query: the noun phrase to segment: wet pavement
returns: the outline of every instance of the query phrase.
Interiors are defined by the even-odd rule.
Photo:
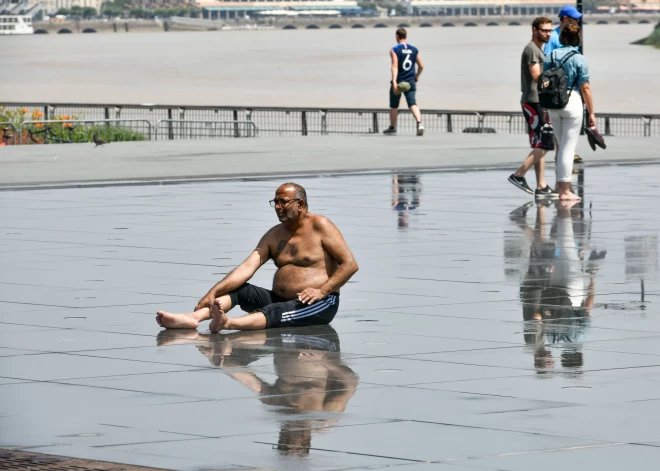
[[[515,169],[529,152],[528,140],[522,135],[508,134],[428,133],[421,139],[410,131],[394,136],[367,134],[348,135],[261,137],[254,139],[214,139],[167,141],[115,142],[97,148],[92,144],[9,146],[0,150],[0,191],[39,187],[43,189],[140,185],[151,185],[234,180],[276,179],[296,177],[389,174],[393,171],[416,172]],[[660,156],[652,138],[607,136],[607,151],[592,152],[586,139],[579,139],[577,153],[587,159],[590,167],[647,163],[658,163]],[[552,172],[553,161],[549,158],[548,175]]]
[[[453,470],[656,469],[660,454],[660,336],[658,236],[659,166],[590,167],[574,176],[585,202],[573,206],[529,203],[526,195],[506,182],[506,171],[350,176],[296,179],[307,188],[311,210],[329,216],[342,232],[362,268],[342,291],[342,304],[332,326],[210,335],[205,324],[197,331],[161,331],[153,320],[156,309],[190,310],[211,285],[244,259],[264,232],[278,221],[268,203],[278,183],[271,181],[197,183],[184,185],[43,190],[0,193],[0,396],[0,447],[177,470],[263,469],[326,470],[389,467],[395,471]],[[269,286],[275,267],[269,263],[252,279],[255,284]]]

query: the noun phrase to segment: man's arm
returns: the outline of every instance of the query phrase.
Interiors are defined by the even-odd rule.
[[[421,75],[424,68],[424,66],[420,55],[418,54],[416,59],[417,67],[416,82],[420,81],[419,80],[420,75]]]
[[[530,64],[529,67],[530,72],[533,82],[538,82],[538,80],[541,74],[541,68],[540,64],[535,62],[535,63]]]
[[[315,221],[315,229],[320,233],[322,242],[324,248],[337,263],[338,267],[334,274],[318,289],[312,288],[307,288],[298,294],[299,300],[304,303],[311,304],[326,297],[331,293],[336,291],[340,288],[357,272],[359,268],[352,253],[348,247],[341,233],[331,221],[324,217],[319,217],[318,221]]]
[[[328,384],[332,384],[332,391],[327,391],[323,406],[323,411],[341,412],[345,411],[348,401],[352,397],[356,391],[359,380],[358,375],[346,365],[340,364],[328,363]]]
[[[270,231],[264,235],[253,252],[248,256],[249,257],[213,287],[197,304],[195,311],[205,307],[211,308],[214,299],[239,287],[248,281],[256,272],[260,267],[270,259],[270,253],[267,241],[272,231]]]
[[[396,53],[392,50],[390,50],[391,64],[392,85],[394,93],[398,92],[397,78],[398,72],[398,59]]]

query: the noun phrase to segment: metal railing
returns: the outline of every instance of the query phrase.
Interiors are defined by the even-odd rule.
[[[173,130],[178,122],[227,122],[238,123],[239,129],[246,122],[253,123],[258,130],[259,136],[277,136],[379,133],[389,126],[389,109],[309,108],[198,106],[109,104],[88,104],[0,103],[6,109],[19,109],[38,110],[47,119],[64,116],[81,120],[108,120],[112,119],[147,120],[158,128],[159,122],[171,122]],[[525,120],[521,112],[449,110],[422,110],[426,132],[437,133],[483,132],[487,133],[522,134],[527,132]],[[602,113],[597,116],[597,126],[605,136],[616,136],[660,137],[660,114],[634,114]],[[409,110],[401,110],[398,127],[399,133],[411,133],[415,131],[416,124]],[[169,126],[165,135],[159,129],[152,138],[175,139],[177,133],[170,133]],[[200,129],[191,124],[191,132],[194,138],[204,138],[203,125]]]
[[[52,120],[30,120],[22,122],[19,129],[19,144],[81,143],[86,142],[94,142],[98,145],[111,142],[152,140],[152,127],[150,121],[143,119],[54,119]]]
[[[164,120],[159,120],[155,128],[155,140],[205,139],[226,138],[245,138],[256,137],[258,133],[258,129],[254,123],[250,121],[212,121],[190,120],[175,120],[168,119]]]
[[[18,137],[16,132],[16,128],[13,123],[9,122],[0,122],[1,139],[0,143],[3,145],[15,145],[18,141]]]

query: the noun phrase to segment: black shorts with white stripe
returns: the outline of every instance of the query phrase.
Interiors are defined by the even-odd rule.
[[[269,290],[246,283],[237,289],[229,293],[233,306],[239,306],[244,311],[249,313],[256,312],[261,312],[265,315],[267,322],[266,328],[299,326],[322,325],[329,324],[334,318],[339,308],[339,293],[335,292],[311,305],[302,303],[298,300],[285,300]]]

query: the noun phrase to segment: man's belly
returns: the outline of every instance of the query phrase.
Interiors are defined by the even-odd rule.
[[[295,299],[300,292],[307,288],[320,288],[328,279],[325,268],[321,267],[303,267],[292,265],[285,265],[276,271],[273,281],[273,289],[274,293],[283,298],[289,300]]]

